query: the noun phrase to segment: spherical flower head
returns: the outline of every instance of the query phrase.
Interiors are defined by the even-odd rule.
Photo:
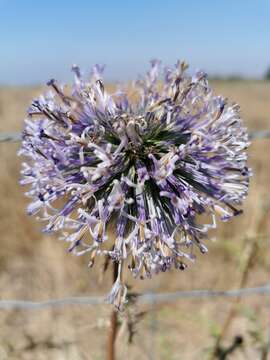
[[[174,68],[166,68],[160,77],[160,62],[154,60],[148,73],[126,89],[118,89],[112,93],[106,92],[102,78],[103,67],[95,65],[88,80],[83,80],[79,68],[73,65],[75,79],[72,88],[66,89],[53,80],[48,83],[49,91],[34,100],[28,111],[20,154],[27,158],[22,165],[22,184],[30,186],[27,194],[32,200],[27,212],[47,222],[44,231],[59,233],[70,244],[69,251],[77,255],[88,254],[92,266],[96,256],[104,255],[118,264],[118,276],[108,300],[120,306],[127,292],[121,276],[123,267],[127,267],[135,277],[146,278],[155,273],[164,272],[172,268],[183,270],[195,257],[196,247],[203,253],[208,252],[204,242],[207,237],[208,230],[216,227],[216,214],[224,221],[240,213],[239,206],[247,194],[250,172],[247,166],[246,148],[249,144],[247,130],[243,127],[238,105],[229,103],[224,97],[214,95],[203,72],[197,72],[193,77],[186,74],[187,64],[178,62]]]

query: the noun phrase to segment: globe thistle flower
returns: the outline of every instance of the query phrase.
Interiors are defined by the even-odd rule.
[[[166,68],[161,78],[159,61],[152,61],[150,71],[127,89],[118,89],[110,94],[105,89],[102,78],[103,66],[94,65],[89,80],[84,80],[77,65],[72,67],[76,77],[72,88],[66,89],[54,80],[48,82],[49,90],[33,101],[28,111],[20,154],[27,158],[22,165],[22,184],[31,186],[26,194],[32,199],[27,212],[46,222],[44,231],[61,233],[61,237],[70,244],[69,251],[77,255],[88,254],[92,266],[96,256],[104,255],[119,264],[117,279],[108,298],[110,302],[120,306],[124,301],[126,290],[120,273],[125,265],[135,277],[144,278],[173,268],[184,270],[188,261],[194,261],[196,247],[202,253],[208,252],[205,243],[209,229],[216,228],[216,214],[224,221],[241,213],[239,206],[247,194],[250,174],[245,151],[249,144],[248,135],[240,117],[238,105],[229,103],[224,97],[214,95],[203,72],[198,72],[191,76],[186,73],[187,64],[178,62],[174,68]]]

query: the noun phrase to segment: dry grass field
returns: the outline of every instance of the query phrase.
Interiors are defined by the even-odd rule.
[[[104,294],[109,290],[110,274],[106,273],[102,282],[97,268],[87,269],[87,258],[73,257],[65,251],[66,245],[53,237],[46,236],[40,232],[40,224],[25,214],[27,200],[23,194],[24,190],[18,184],[21,159],[16,156],[19,143],[0,143],[0,232],[1,236],[0,259],[0,277],[1,299],[24,299],[43,300],[51,298]],[[258,286],[269,282],[270,262],[270,223],[269,219],[270,213],[270,140],[255,140],[250,147],[250,165],[254,171],[249,196],[244,205],[244,214],[227,224],[221,224],[209,246],[209,254],[198,257],[197,261],[184,272],[174,272],[163,274],[150,280],[138,281],[133,289],[137,291],[169,291],[199,289],[229,289],[238,287],[249,251],[253,251],[253,260],[249,270],[245,286]],[[0,310],[0,360],[61,360],[104,359],[110,306],[85,306],[81,305],[58,308],[26,311],[14,310]],[[146,360],[207,359],[207,350],[214,342],[213,334],[220,330],[233,301],[229,299],[180,299],[176,302],[153,307],[144,305],[144,309],[149,310],[137,326],[137,332],[131,345],[127,346],[127,337],[122,327],[117,342],[118,359],[137,359]],[[235,335],[242,335],[244,339],[243,347],[232,354],[230,359],[261,359],[257,344],[252,344],[252,338],[249,332],[255,326],[260,327],[260,334],[266,335],[270,325],[270,296],[252,296],[241,301],[237,308],[237,314],[232,322],[224,340],[224,344],[229,344]],[[224,94],[241,105],[243,118],[250,130],[270,129],[270,82],[239,82],[215,81],[213,85],[217,94]],[[40,93],[40,88],[4,88],[0,89],[0,132],[20,131],[26,108],[32,97]],[[249,320],[247,314],[255,314],[255,320]],[[134,281],[130,278],[129,283],[134,285]]]

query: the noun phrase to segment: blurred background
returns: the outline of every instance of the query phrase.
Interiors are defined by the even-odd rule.
[[[46,82],[52,77],[64,82],[72,81],[70,70],[72,63],[79,64],[86,75],[94,63],[106,63],[105,81],[112,88],[117,81],[127,82],[146,71],[150,58],[160,58],[164,65],[172,65],[180,58],[190,63],[190,72],[199,68],[207,72],[215,93],[224,95],[241,105],[243,119],[250,130],[270,130],[270,6],[269,0],[247,1],[242,0],[217,2],[209,0],[201,2],[193,0],[185,2],[175,0],[159,1],[62,1],[0,0],[0,132],[21,132],[26,110],[32,98],[42,91]],[[207,359],[216,347],[225,353],[223,359],[267,359],[270,339],[270,296],[256,296],[240,299],[180,299],[172,303],[134,307],[132,316],[138,321],[132,343],[128,344],[127,319],[122,315],[117,340],[118,359]],[[98,268],[87,269],[87,258],[78,258],[67,254],[65,245],[55,238],[42,235],[40,224],[27,216],[25,210],[27,202],[18,183],[21,159],[17,158],[18,143],[0,143],[0,232],[1,236],[0,259],[0,277],[1,299],[14,299],[43,300],[68,296],[104,295],[110,289],[111,275],[109,270],[102,278]],[[259,286],[269,282],[270,260],[269,254],[270,166],[269,161],[270,139],[258,139],[251,142],[249,163],[254,172],[249,196],[244,205],[244,214],[227,224],[221,224],[215,234],[208,255],[198,257],[197,263],[183,272],[173,272],[160,275],[150,280],[129,282],[135,292],[155,292],[200,289],[226,290],[234,288]],[[0,360],[11,359],[41,360],[46,359],[94,359],[105,359],[105,348],[111,307],[101,306],[69,306],[58,308],[28,311],[14,310],[0,310]]]

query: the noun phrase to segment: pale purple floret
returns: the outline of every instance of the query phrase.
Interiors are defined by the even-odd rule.
[[[47,222],[44,231],[51,232],[61,232],[64,239],[70,243],[69,251],[79,255],[88,253],[91,266],[97,255],[104,255],[119,263],[118,278],[109,297],[110,301],[118,304],[124,301],[126,290],[121,278],[122,269],[127,265],[134,276],[143,278],[173,268],[184,269],[188,260],[194,261],[196,246],[203,254],[208,250],[202,241],[207,238],[208,230],[216,226],[216,213],[225,221],[242,212],[237,209],[247,194],[251,172],[247,165],[247,156],[245,151],[249,144],[247,131],[241,120],[238,105],[230,105],[224,97],[214,95],[203,72],[198,72],[192,77],[186,74],[186,64],[178,62],[174,68],[166,68],[161,78],[160,61],[152,61],[150,71],[132,85],[132,89],[118,91],[111,94],[106,92],[102,79],[103,66],[95,65],[88,80],[84,80],[78,67],[73,65],[75,80],[69,95],[54,79],[48,83],[49,91],[33,101],[28,111],[20,154],[27,158],[22,166],[22,184],[30,186],[27,195],[32,199],[27,212]],[[201,214],[209,221],[202,225]]]

